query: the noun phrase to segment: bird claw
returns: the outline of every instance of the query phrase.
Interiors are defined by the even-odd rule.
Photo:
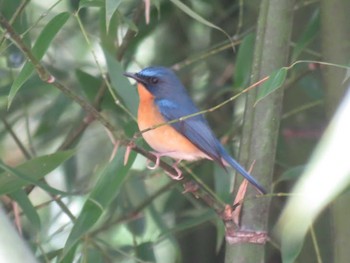
[[[182,174],[182,171],[178,168],[178,164],[179,164],[181,160],[177,160],[172,166],[172,167],[177,173],[177,175],[176,176],[166,171],[166,174],[171,178],[174,180],[180,181],[181,180],[184,178]]]
[[[182,180],[184,178],[181,171],[177,171],[178,173],[176,176],[166,171],[165,173],[172,179],[178,181]]]
[[[156,152],[149,152],[151,153],[156,157],[156,161],[155,162],[149,159],[147,159],[146,167],[151,170],[153,170],[159,167],[160,157],[162,157],[164,154]],[[154,166],[149,165],[151,164],[149,163],[154,162]]]
[[[147,168],[151,170],[153,170],[159,167],[159,163],[160,157],[156,155],[157,158],[155,163],[152,167],[150,163],[152,162],[152,161],[148,159],[146,165]]]
[[[172,174],[166,171],[165,172],[171,179],[176,180],[178,181],[183,179],[182,171],[178,168],[178,164],[179,164],[181,160],[177,160],[172,166],[172,168],[176,171],[177,175]],[[167,154],[155,152],[152,152],[152,153],[156,158],[155,164],[153,166],[149,163],[154,162],[148,159],[146,165],[147,168],[151,170],[153,170],[159,167],[160,157]]]

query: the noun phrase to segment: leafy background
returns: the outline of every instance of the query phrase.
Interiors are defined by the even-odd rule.
[[[45,262],[225,262],[224,225],[221,218],[207,205],[190,194],[184,194],[182,185],[169,179],[161,169],[147,170],[145,156],[132,150],[126,161],[127,144],[138,131],[135,121],[138,99],[136,88],[121,74],[125,71],[137,71],[149,65],[162,65],[174,68],[200,109],[208,109],[220,104],[249,86],[254,53],[255,34],[261,1],[204,1],[194,0],[148,1],[82,0],[38,1],[2,0],[0,4],[0,11],[34,56],[45,67],[39,71],[14,42],[2,24],[0,38],[0,151],[1,157],[0,192],[4,209],[37,260]],[[270,211],[260,216],[270,219],[268,231],[271,238],[265,247],[266,255],[260,262],[344,262],[347,256],[346,242],[350,237],[346,222],[349,214],[346,208],[349,193],[343,189],[348,185],[349,166],[338,171],[340,156],[347,156],[348,137],[332,133],[338,128],[347,131],[349,124],[340,117],[332,120],[333,130],[327,131],[326,143],[321,143],[303,176],[303,171],[345,92],[335,98],[326,86],[329,70],[338,71],[340,82],[332,82],[334,90],[348,83],[350,34],[334,40],[345,44],[344,50],[333,46],[339,59],[329,59],[323,48],[326,44],[324,14],[327,7],[322,1],[294,1],[289,63],[271,74],[270,79],[259,88],[257,104],[276,89],[284,89],[283,105],[272,189]],[[206,115],[215,132],[232,153],[237,156],[244,110],[244,94]],[[232,173],[227,174],[218,166],[207,161],[186,164],[187,169],[200,178],[221,202],[230,203],[233,197],[231,193]],[[312,179],[312,168],[321,163],[316,159],[328,149],[336,137],[338,145],[333,155],[327,157],[328,165]],[[138,137],[135,143],[145,149],[150,148]],[[96,119],[91,104],[103,118]],[[302,220],[317,202],[318,208]],[[346,0],[336,0],[349,9]],[[300,192],[305,198],[293,201]],[[341,28],[341,24],[334,23],[334,28]],[[292,188],[297,181],[300,188]],[[321,182],[330,187],[321,188]],[[306,181],[310,186],[303,190]],[[255,202],[253,198],[245,202]]]

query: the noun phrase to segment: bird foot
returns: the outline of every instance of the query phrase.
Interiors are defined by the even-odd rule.
[[[178,181],[183,179],[184,178],[182,174],[182,171],[179,169],[178,164],[179,164],[181,160],[177,160],[172,166],[177,173],[177,175],[176,176],[166,171],[166,174],[171,178]]]
[[[151,153],[154,154],[156,156],[156,160],[153,166],[150,164],[152,161],[148,159],[147,160],[146,167],[151,170],[153,170],[159,167],[159,161],[161,156],[158,155],[160,154],[153,152]]]
[[[179,169],[178,164],[179,164],[181,160],[177,160],[172,166],[172,168],[176,171],[177,175],[172,174],[166,171],[165,172],[168,176],[174,180],[182,180],[183,178],[182,171]],[[151,152],[156,158],[156,161],[155,161],[153,166],[149,163],[154,162],[148,159],[146,165],[147,168],[151,170],[153,170],[159,167],[160,157],[167,155],[167,153]]]
[[[155,162],[151,160],[147,159],[146,167],[151,170],[153,170],[159,167],[160,157],[167,155],[167,153],[163,153],[155,152],[151,151],[150,153],[151,153],[156,157],[156,161]],[[154,162],[154,165],[152,166],[149,164],[152,162]]]

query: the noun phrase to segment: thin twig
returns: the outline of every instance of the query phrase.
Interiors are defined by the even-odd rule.
[[[5,127],[10,134],[17,145],[25,157],[27,159],[31,159],[31,155],[30,153],[25,147],[16,134],[13,130],[10,124],[9,124],[4,116],[1,116],[1,119]]]
[[[312,108],[323,104],[325,102],[322,100],[315,100],[317,101],[313,101],[300,106],[296,108],[291,110],[291,111],[285,113],[281,116],[281,120],[284,120],[294,115]]]
[[[108,224],[103,224],[98,228],[89,233],[90,236],[94,236],[102,232],[107,230],[111,227],[125,221],[127,221],[133,218],[139,213],[143,210],[149,205],[157,198],[164,193],[168,191],[172,188],[177,184],[177,183],[178,182],[173,180],[168,183],[156,191],[155,193],[145,200],[131,211],[123,214],[117,218],[113,220]]]
[[[14,30],[2,13],[0,13],[0,23],[2,27],[6,30],[5,35],[5,37],[9,37],[18,48],[24,53],[28,60],[32,63],[36,70],[41,80],[45,82],[50,83],[53,77],[46,70],[39,62],[28,47],[25,45],[22,39]]]
[[[320,249],[317,239],[314,227],[315,226],[311,225],[310,230],[312,241],[313,245],[314,245],[316,257],[317,259],[317,263],[323,263],[322,257],[320,251]]]
[[[228,49],[232,48],[232,44],[233,45],[235,46],[240,44],[241,42],[241,40],[237,40],[239,41],[235,41],[232,43],[228,41],[226,41],[222,44],[221,44],[216,47],[210,49],[199,55],[197,55],[194,57],[189,58],[181,62],[174,64],[171,68],[175,70],[178,70],[191,64],[197,61],[203,60],[209,57]]]
[[[28,0],[23,0],[15,11],[10,20],[9,23],[10,24],[12,25],[16,19],[22,12],[26,6],[30,1]],[[5,35],[3,35],[0,40],[0,46],[2,45],[6,38]]]
[[[75,142],[85,130],[91,122],[82,121],[79,125],[74,131],[70,133],[58,149],[61,150],[69,148],[71,144]],[[135,33],[132,29],[128,29],[128,30],[123,39],[121,45],[118,49],[117,60],[120,61],[124,55],[126,50],[129,45],[130,41],[132,40],[135,35]],[[107,83],[110,82],[105,80],[105,82],[99,89],[94,100],[93,106],[98,110],[100,110],[100,106],[102,102],[102,100],[105,95],[107,88]],[[133,21],[136,25],[138,23],[142,14],[143,9],[143,5],[144,4],[140,3],[137,8],[133,16]],[[84,28],[81,23],[81,29],[89,45],[90,42],[85,32]],[[118,103],[119,100],[113,99]],[[101,71],[101,75],[106,76],[102,73]]]
[[[124,37],[120,46],[118,47],[116,57],[118,61],[120,61],[124,55],[131,41],[134,37],[136,34],[136,33],[133,29],[129,28],[126,33]],[[144,8],[144,5],[142,1],[140,1],[134,12],[133,16],[133,20],[132,18],[134,24],[138,24],[139,21],[142,16]]]

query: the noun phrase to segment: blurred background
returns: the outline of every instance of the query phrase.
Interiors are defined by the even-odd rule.
[[[257,0],[214,1],[198,0],[173,1],[159,0],[146,1],[76,0],[45,1],[33,0],[0,0],[0,11],[35,56],[59,83],[97,109],[115,129],[112,136],[104,124],[96,120],[77,103],[75,98],[51,84],[43,82],[19,47],[15,45],[2,25],[0,33],[0,153],[1,159],[0,192],[4,209],[39,262],[225,262],[225,229],[221,218],[202,201],[189,194],[184,194],[182,184],[169,179],[161,169],[148,170],[145,156],[132,152],[124,167],[126,144],[138,130],[135,120],[137,110],[138,96],[134,85],[121,74],[125,71],[135,72],[150,65],[159,65],[173,68],[200,109],[208,109],[230,98],[249,86],[254,53],[254,45],[261,2]],[[341,15],[335,21],[327,19],[325,14],[332,14],[324,1],[296,0],[293,6],[292,34],[289,46],[289,65],[297,61],[303,61],[290,68],[283,87],[284,93],[272,189],[281,195],[272,195],[270,209],[267,214],[270,233],[278,219],[293,186],[300,176],[344,94],[349,75],[345,69],[336,66],[350,65],[350,34],[345,34],[348,23],[341,23]],[[336,246],[349,243],[340,243],[334,227],[338,219],[346,224],[349,213],[343,206],[340,210],[325,209],[314,224],[312,234],[307,234],[297,262],[335,262]],[[245,97],[243,95],[214,111],[207,113],[206,117],[216,134],[233,155],[237,158],[242,130]],[[234,174],[231,169],[228,173],[214,163],[205,160],[185,165],[206,184],[222,202],[232,203],[232,183]],[[272,236],[266,247],[265,262],[282,262],[278,241]],[[341,12],[350,11],[348,0],[337,0]],[[146,150],[151,150],[141,138],[136,138],[135,143]],[[341,240],[349,240],[347,230],[340,227],[344,235]],[[6,167],[16,169],[11,174]],[[331,61],[335,66],[322,64]]]

